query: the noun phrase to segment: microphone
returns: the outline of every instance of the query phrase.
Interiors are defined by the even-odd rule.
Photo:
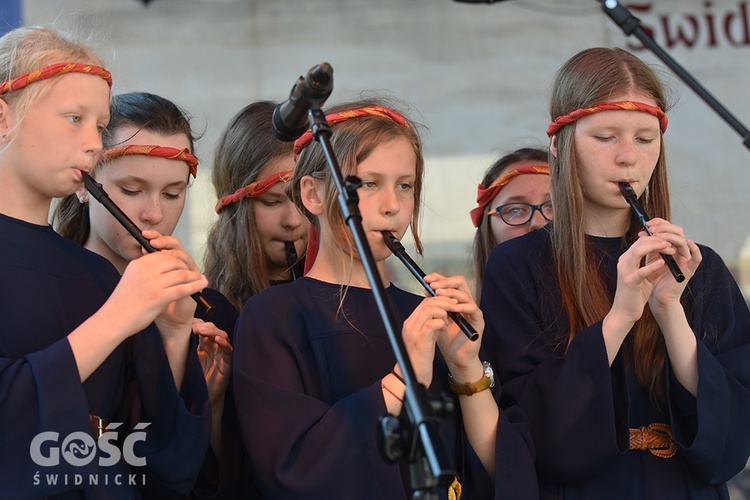
[[[331,94],[333,89],[333,69],[328,63],[324,62],[311,68],[305,77],[301,76],[292,88],[289,98],[275,108],[272,120],[272,128],[274,136],[278,139],[286,142],[293,141],[300,137],[310,126],[309,112],[312,107],[320,108]]]
[[[651,219],[645,213],[637,200],[637,196],[634,190],[630,184],[626,182],[620,182],[619,186],[621,193],[626,200],[648,235],[653,235],[646,223]],[[666,254],[660,254],[665,262],[669,270],[677,282],[680,283],[684,281],[685,277],[675,260],[673,256]]]

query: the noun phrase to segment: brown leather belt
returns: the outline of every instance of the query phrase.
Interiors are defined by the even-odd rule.
[[[109,424],[109,422],[93,414],[89,415],[92,426],[93,434],[96,439],[100,438],[106,430],[106,428]]]
[[[653,423],[636,429],[630,428],[629,450],[647,450],[654,455],[661,458],[670,458],[674,456],[677,450],[676,444],[674,443],[670,426],[665,423]]]

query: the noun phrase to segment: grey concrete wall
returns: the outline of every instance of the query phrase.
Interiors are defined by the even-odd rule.
[[[155,0],[147,7],[137,0],[24,0],[26,24],[50,24],[92,31],[102,40],[100,46],[115,77],[115,91],[147,90],[165,95],[190,110],[205,133],[197,148],[203,164],[190,196],[190,207],[178,232],[197,256],[201,254],[206,225],[211,222],[214,197],[207,188],[213,145],[231,115],[256,98],[284,100],[296,78],[317,62],[329,61],[335,69],[335,89],[329,103],[354,97],[363,90],[384,90],[408,101],[430,131],[425,140],[428,165],[424,235],[427,262],[460,268],[464,264],[473,230],[468,217],[481,174],[497,154],[526,144],[546,146],[546,100],[554,71],[574,52],[593,45],[626,46],[631,42],[591,0],[520,0],[491,5],[471,5],[442,0]],[[670,161],[675,222],[684,225],[689,236],[716,249],[733,269],[738,269],[742,250],[749,254],[750,154],[739,137],[671,73],[664,71],[677,99],[666,138]],[[742,121],[750,124],[750,94],[746,91],[750,74],[747,1],[663,0],[658,2],[635,2],[643,8],[634,11],[662,45]],[[649,62],[659,63],[649,52],[638,52]]]

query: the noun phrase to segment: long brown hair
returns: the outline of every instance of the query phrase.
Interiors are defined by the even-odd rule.
[[[343,121],[332,125],[331,145],[344,177],[356,174],[357,166],[367,158],[380,143],[402,137],[406,138],[411,144],[416,157],[416,175],[413,192],[414,196],[414,210],[410,225],[417,252],[421,255],[423,248],[419,235],[420,209],[424,175],[424,162],[421,139],[417,131],[417,124],[404,116],[410,127],[403,126],[388,118],[380,116],[362,116]],[[336,244],[349,255],[354,255],[354,242],[338,206],[336,185],[331,178],[322,148],[315,143],[304,148],[300,154],[288,190],[291,199],[314,226],[320,227],[317,217],[310,213],[303,205],[300,192],[300,180],[308,174],[317,179],[325,179],[325,209]],[[398,111],[394,103],[376,99],[367,99],[341,104],[326,110],[326,114],[374,106],[382,106],[394,111]]]
[[[473,242],[473,266],[476,283],[475,288],[475,301],[480,301],[483,274],[490,254],[497,244],[490,226],[490,220],[485,211],[482,215],[481,221],[476,231]],[[481,182],[482,186],[489,186],[510,166],[521,161],[532,160],[547,163],[548,151],[536,148],[521,148],[502,156],[491,165],[486,172]]]
[[[227,205],[220,211],[218,220],[211,226],[208,234],[205,261],[205,273],[211,286],[219,290],[237,309],[242,309],[247,299],[270,286],[265,253],[257,234],[253,202],[249,199]],[[294,143],[278,141],[272,134],[271,120],[276,103],[269,101],[258,101],[247,106],[234,116],[220,137],[215,153],[212,175],[212,182],[218,199],[256,181],[262,169],[272,161],[292,153]]]
[[[568,342],[582,329],[602,319],[612,306],[599,263],[579,221],[583,220],[584,200],[575,150],[574,132],[576,126],[575,122],[558,130],[556,134],[558,157],[550,156],[552,201],[555,205],[555,220],[552,234],[555,261],[565,309],[570,319]],[[585,108],[631,91],[636,91],[650,97],[666,112],[668,106],[663,86],[655,72],[641,60],[623,49],[593,48],[580,52],[567,61],[558,72],[553,88],[550,105],[550,115],[553,120],[580,108]],[[632,363],[641,386],[648,392],[653,403],[657,405],[665,399],[664,372],[666,348],[657,323],[646,305],[642,318],[636,323],[633,334],[634,349]],[[646,212],[655,217],[670,219],[670,202],[663,137],[660,137],[660,155],[647,188],[640,200]],[[629,245],[634,242],[641,227],[638,220],[631,215],[630,225],[624,237]]]

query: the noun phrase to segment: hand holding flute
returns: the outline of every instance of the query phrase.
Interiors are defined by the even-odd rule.
[[[138,242],[148,253],[158,252],[142,234],[140,230],[120,208],[112,201],[107,193],[103,189],[101,184],[97,182],[87,173],[83,172],[83,178],[84,184],[90,195],[99,201],[115,218]],[[196,302],[208,313],[212,312],[214,308],[199,291],[191,295]]]
[[[647,224],[650,219],[645,213],[638,202],[636,193],[630,184],[626,182],[620,182],[619,185],[621,193],[626,200],[640,222],[644,229],[649,235],[653,235]],[[668,268],[678,283],[682,283],[686,278],[680,269],[673,256],[666,254],[660,254]]]
[[[407,268],[412,274],[422,285],[427,292],[433,296],[437,295],[434,289],[424,280],[425,274],[407,253],[399,240],[390,231],[382,231],[383,237],[386,244],[391,251]],[[480,337],[476,331],[460,313],[450,312],[449,315],[467,337],[472,341],[475,341]]]

